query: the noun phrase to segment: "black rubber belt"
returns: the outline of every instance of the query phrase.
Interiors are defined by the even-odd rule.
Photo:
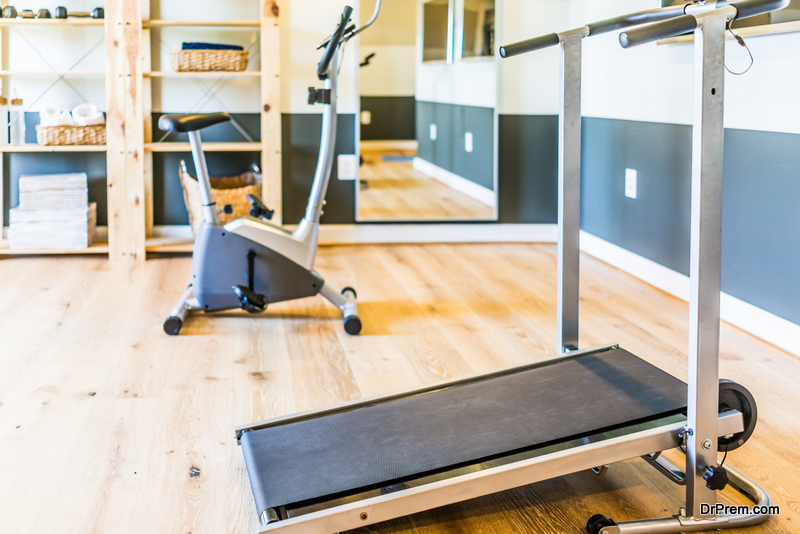
[[[489,379],[308,420],[244,433],[241,443],[259,515],[267,508],[286,506],[382,484],[560,440],[571,439],[627,424],[649,420],[682,412],[686,406],[686,384],[623,349],[616,349],[582,356]]]

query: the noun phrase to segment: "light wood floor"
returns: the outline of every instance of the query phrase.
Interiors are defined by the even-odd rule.
[[[351,284],[358,289],[364,332],[359,338],[345,335],[336,311],[320,298],[284,303],[255,318],[242,313],[192,318],[180,337],[164,336],[160,326],[190,277],[189,257],[152,260],[142,265],[115,267],[98,258],[15,258],[0,261],[0,530],[4,533],[253,533],[258,526],[241,452],[232,436],[234,425],[544,357],[553,350],[555,323],[555,245],[423,245],[321,248],[318,269],[337,287]],[[639,459],[612,466],[605,479],[584,472],[371,527],[359,534],[578,533],[589,515],[600,512],[621,520],[674,514],[681,504],[681,491]],[[783,513],[749,533],[795,533],[800,531],[800,387],[800,360],[725,324],[722,330],[722,375],[746,384],[758,399],[760,420],[753,441],[729,455],[728,462],[750,474],[770,492]],[[589,257],[584,256],[582,346],[614,341],[683,379],[687,373],[687,305]]]
[[[415,170],[410,161],[383,161],[381,155],[408,156],[416,155],[414,151],[390,150],[377,151],[362,148],[362,156],[364,160],[360,173],[361,180],[367,183],[368,187],[360,189],[358,202],[359,220],[400,220],[407,221],[452,219],[456,220],[491,219],[495,215],[492,208],[429,177]]]

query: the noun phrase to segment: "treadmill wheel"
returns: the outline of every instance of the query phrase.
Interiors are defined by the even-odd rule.
[[[587,522],[586,529],[587,534],[600,534],[602,529],[605,527],[614,526],[617,524],[614,521],[605,516],[600,514],[596,514],[590,518]]]
[[[757,421],[757,407],[754,398],[744,386],[730,380],[723,379],[719,380],[719,413],[734,410],[742,412],[744,430],[729,437],[719,437],[718,442],[718,451],[720,452],[736,450],[747,442],[754,432]]]

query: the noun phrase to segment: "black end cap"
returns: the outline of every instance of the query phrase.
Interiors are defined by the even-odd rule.
[[[181,318],[174,316],[170,316],[165,322],[163,326],[164,332],[169,335],[178,335],[182,327],[182,322]]]
[[[362,328],[362,324],[358,316],[350,316],[345,319],[344,324],[344,328],[347,334],[352,335],[358,335]]]
[[[342,295],[346,295],[344,294],[349,291],[353,293],[354,297],[357,298],[357,293],[355,289],[349,286],[344,288],[343,288],[341,292]]]

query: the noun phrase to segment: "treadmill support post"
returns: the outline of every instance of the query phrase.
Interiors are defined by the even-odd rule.
[[[698,16],[698,27],[695,33],[695,66],[691,196],[690,317],[688,404],[688,423],[692,433],[687,440],[687,498],[686,507],[689,515],[696,518],[710,517],[701,512],[701,504],[716,504],[716,493],[707,488],[702,475],[706,466],[717,466],[717,445],[716,416],[718,409],[721,245],[722,201],[724,70],[725,35],[727,18],[718,11]]]
[[[558,238],[557,329],[557,349],[560,353],[578,350],[579,342],[580,227],[581,149],[581,85],[582,39],[589,34],[588,26],[559,34],[561,54],[561,96],[559,120],[558,222],[559,232]]]

